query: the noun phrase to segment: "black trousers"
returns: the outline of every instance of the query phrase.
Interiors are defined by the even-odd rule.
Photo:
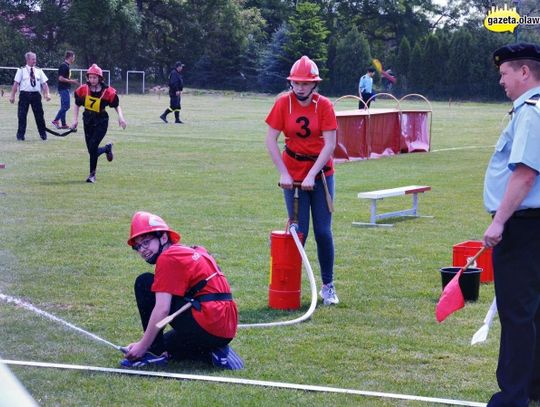
[[[166,351],[176,360],[180,360],[185,359],[211,361],[210,352],[213,349],[226,346],[233,338],[223,338],[212,335],[205,331],[195,320],[192,313],[199,311],[188,309],[173,320],[170,324],[173,328],[164,334],[162,329],[148,350],[158,355]],[[154,274],[150,273],[142,273],[136,280],[134,290],[143,328],[145,332],[155,303],[155,293],[150,290],[154,280]],[[169,315],[182,307],[185,303],[179,296],[173,296]]]
[[[371,97],[375,94],[373,93],[363,92],[361,93],[363,102],[361,101],[359,101],[359,109],[361,109],[365,108],[364,102],[367,106],[368,107],[370,107],[370,105],[373,100],[369,100]],[[369,101],[368,103],[368,99]]]
[[[29,107],[31,106],[34,116],[40,137],[44,140],[47,138],[46,133],[45,126],[44,113],[42,105],[42,98],[40,92],[29,92],[21,91],[19,96],[18,109],[18,128],[16,136],[18,140],[24,140],[27,126],[27,118]]]
[[[169,110],[172,111],[177,111],[181,109],[181,96],[179,95],[173,94],[175,95],[170,95],[170,103]]]
[[[96,171],[98,159],[100,155],[106,152],[106,147],[99,147],[99,146],[106,134],[108,127],[109,117],[107,113],[105,112],[98,114],[86,111],[83,114],[84,129],[86,146],[90,157],[90,173],[95,173]]]
[[[508,407],[528,405],[528,399],[540,399],[540,228],[540,217],[528,218],[511,217],[506,223],[501,242],[493,248],[494,279],[498,310],[501,327],[500,350],[497,371],[497,380],[501,391],[493,395],[488,406],[501,406]]]

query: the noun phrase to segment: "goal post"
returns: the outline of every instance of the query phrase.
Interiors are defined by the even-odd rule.
[[[144,94],[145,92],[145,71],[128,70],[127,72],[126,70],[126,95],[129,94],[130,86],[129,80],[130,78],[130,74],[135,75],[141,75],[141,79],[142,85],[141,93]],[[132,84],[135,86],[138,82],[139,81],[132,81]]]

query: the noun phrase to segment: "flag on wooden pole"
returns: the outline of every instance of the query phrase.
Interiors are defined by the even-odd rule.
[[[444,288],[435,311],[437,321],[440,322],[444,321],[449,315],[465,306],[464,297],[459,284],[459,279],[465,270],[471,266],[476,260],[488,247],[483,246],[473,257],[469,258],[467,264],[460,269],[452,279]]]
[[[436,307],[436,318],[438,322],[442,322],[452,313],[464,307],[465,304],[464,297],[459,284],[459,279],[465,269],[463,267],[445,287]]]

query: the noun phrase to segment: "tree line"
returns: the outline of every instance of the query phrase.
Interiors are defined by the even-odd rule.
[[[0,0],[0,66],[21,66],[24,62],[24,53],[29,50],[37,52],[39,66],[57,67],[62,60],[65,50],[72,49],[77,55],[75,67],[85,68],[96,62],[113,74],[113,81],[122,81],[127,70],[144,70],[149,84],[164,84],[175,61],[180,60],[185,64],[184,78],[188,87],[277,93],[286,87],[286,78],[292,63],[302,55],[309,55],[318,65],[324,80],[321,84],[322,91],[330,95],[357,94],[358,80],[372,64],[374,58],[380,60],[384,69],[391,68],[398,81],[391,91],[395,94],[420,93],[434,99],[489,99],[505,97],[497,85],[498,75],[491,60],[493,50],[517,39],[540,43],[540,26],[519,27],[517,33],[493,33],[482,26],[483,20],[492,5],[503,6],[505,1],[472,0],[450,0],[443,6],[428,0],[153,0]],[[521,0],[519,4],[521,15],[540,15],[536,0]],[[381,88],[381,76],[375,75],[375,86]],[[0,83],[10,83],[4,77]]]

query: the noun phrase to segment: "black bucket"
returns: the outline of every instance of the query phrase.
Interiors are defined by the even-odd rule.
[[[461,290],[466,301],[476,301],[479,295],[480,279],[480,274],[483,269],[470,267],[465,270],[464,271],[459,281]],[[461,269],[461,267],[445,267],[440,269],[443,289]]]

